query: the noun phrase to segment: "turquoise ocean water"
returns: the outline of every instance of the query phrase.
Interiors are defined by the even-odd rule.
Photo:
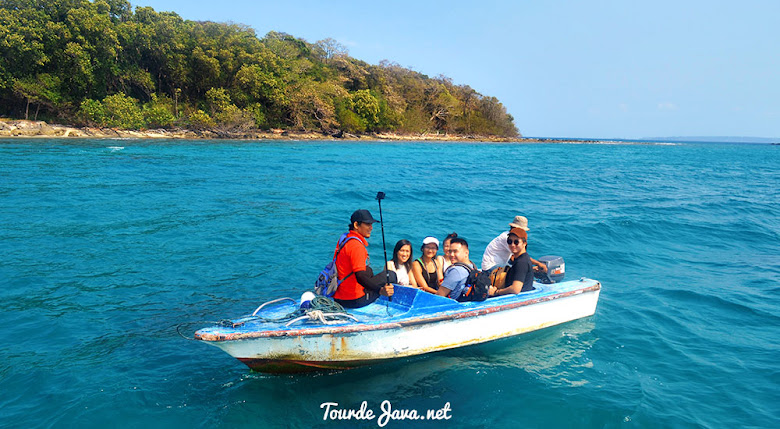
[[[720,144],[640,145],[170,141],[0,139],[0,427],[378,427],[378,421],[323,421],[322,402],[357,410],[363,401],[378,415],[385,399],[396,409],[425,411],[451,405],[449,421],[391,421],[384,427],[778,427],[780,416],[780,146]],[[511,339],[343,372],[290,376],[257,375],[220,350],[178,336],[178,324],[249,314],[262,301],[284,296],[296,297],[309,288],[355,208],[368,208],[377,217],[376,191],[387,193],[382,207],[388,244],[405,237],[417,245],[426,234],[442,237],[453,230],[470,241],[473,259],[478,260],[486,244],[518,213],[529,217],[531,256],[558,255],[565,257],[568,280],[588,276],[604,284],[595,316]],[[369,247],[374,267],[382,265],[381,231],[376,228]]]

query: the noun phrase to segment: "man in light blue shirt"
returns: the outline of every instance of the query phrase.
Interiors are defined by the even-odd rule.
[[[451,240],[449,249],[446,256],[448,257],[452,264],[444,273],[444,278],[437,292],[438,295],[445,296],[457,300],[463,292],[470,270],[474,269],[469,259],[469,252],[468,243],[463,238],[457,237]]]

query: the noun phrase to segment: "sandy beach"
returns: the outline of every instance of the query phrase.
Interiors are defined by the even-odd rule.
[[[372,133],[357,135],[345,133],[329,134],[313,132],[288,131],[279,129],[265,130],[251,130],[239,133],[214,130],[164,129],[126,130],[113,128],[79,127],[47,123],[43,121],[0,119],[0,137],[51,138],[126,138],[149,139],[221,139],[266,140],[321,140],[388,141],[456,141],[489,142],[543,143],[564,142],[589,143],[603,143],[596,140],[532,138],[508,138],[491,136],[444,134],[429,133],[408,135],[395,133]]]

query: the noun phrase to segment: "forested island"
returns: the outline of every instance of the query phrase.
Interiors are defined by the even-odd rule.
[[[127,0],[0,0],[0,116],[114,130],[186,130],[220,137],[296,133],[312,133],[339,137],[353,135],[445,135],[510,139],[520,137],[513,118],[495,97],[485,96],[466,85],[455,85],[447,76],[430,77],[386,60],[375,66],[349,56],[346,48],[333,39],[326,39],[311,43],[282,32],[270,32],[260,39],[247,25],[184,20],[175,12],[158,12],[149,7],[133,8]]]

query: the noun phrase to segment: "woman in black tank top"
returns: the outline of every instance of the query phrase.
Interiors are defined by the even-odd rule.
[[[438,265],[435,259],[431,260],[433,264],[433,271],[428,271],[426,265],[429,265],[422,261],[422,258],[417,258],[415,262],[417,262],[421,268],[421,273],[427,287],[437,291],[438,287],[438,281],[437,277]]]
[[[413,274],[417,282],[418,287],[426,292],[435,293],[439,286],[442,277],[442,268],[436,263],[436,255],[438,251],[438,240],[433,237],[426,237],[421,248],[422,253],[422,257],[417,259],[413,265]]]

